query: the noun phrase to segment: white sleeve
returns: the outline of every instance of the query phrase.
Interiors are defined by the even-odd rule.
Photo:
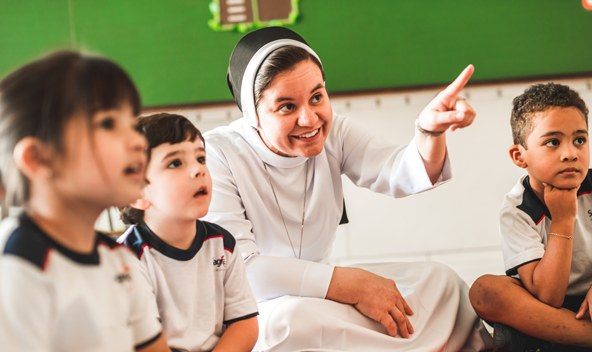
[[[243,203],[237,189],[232,172],[228,167],[223,153],[216,145],[207,144],[208,168],[213,176],[214,190],[208,213],[204,219],[223,227],[237,239],[237,245],[242,256],[246,261],[246,267],[248,276],[255,298],[260,301],[286,295],[305,296],[325,298],[333,273],[333,266],[309,261],[278,257],[261,256],[252,229],[251,223],[247,218]]]
[[[36,351],[49,351],[51,346],[50,335],[50,327],[56,325],[51,316],[51,300],[52,290],[49,282],[45,279],[40,271],[33,265],[16,257],[3,257],[0,261],[0,326],[2,333],[1,347],[3,351],[19,352]]]
[[[230,253],[228,266],[225,274],[224,285],[224,322],[240,320],[247,317],[251,317],[258,312],[256,303],[246,275],[245,266],[244,262],[240,254],[238,247],[236,247],[233,253]]]
[[[349,119],[341,117],[336,117],[332,139],[331,143],[337,143],[331,147],[334,151],[343,152],[341,169],[356,186],[367,188],[375,192],[396,197],[403,197],[431,189],[450,179],[452,175],[448,155],[447,153],[442,172],[436,184],[432,184],[428,175],[414,139],[407,145],[397,145],[387,140],[376,136],[357,125]]]
[[[133,259],[130,259],[133,265],[136,267],[137,271],[144,280],[150,289],[152,299],[156,302],[157,292],[157,285],[155,284],[157,281],[154,274],[153,265],[148,264],[148,257],[150,256],[150,252],[148,248],[143,248],[144,252],[140,260],[136,255],[132,255]],[[136,225],[133,225],[128,227],[124,233],[117,238],[117,242],[122,245],[126,246],[125,242],[127,237],[131,235]],[[157,310],[157,319],[160,320],[160,316]],[[133,253],[132,247],[128,249]]]
[[[540,234],[536,229],[536,225],[530,217],[524,212],[519,210],[512,206],[504,206],[500,213],[500,230],[502,237],[502,252],[504,259],[504,264],[507,275],[517,276],[517,268],[529,262],[542,258],[545,252],[545,248]]]
[[[328,264],[320,263],[292,258],[264,256],[258,255],[249,259],[247,263],[247,272],[249,281],[253,283],[253,292],[258,301],[275,298],[285,295],[325,298],[328,290],[333,273],[334,266]]]
[[[139,260],[126,250],[127,259],[129,264],[130,272],[133,282],[133,288],[130,292],[130,308],[129,323],[133,332],[135,346],[141,346],[160,335],[162,328],[158,318],[158,311],[155,297],[146,277],[139,271]]]

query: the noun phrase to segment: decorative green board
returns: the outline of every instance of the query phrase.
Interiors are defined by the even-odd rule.
[[[319,54],[326,69],[329,92],[345,92],[445,84],[452,79],[469,63],[475,64],[476,70],[471,82],[592,74],[592,12],[582,6],[589,0],[509,0],[487,1],[463,0],[446,1],[436,0],[410,1],[388,0],[300,0],[297,4],[297,20],[289,27],[301,34]],[[0,0],[0,75],[4,76],[7,72],[48,51],[60,48],[86,49],[113,58],[128,70],[140,88],[145,105],[153,106],[231,101],[225,78],[229,56],[236,42],[244,35],[239,29],[215,31],[209,26],[214,19],[210,6],[213,0],[51,0]]]

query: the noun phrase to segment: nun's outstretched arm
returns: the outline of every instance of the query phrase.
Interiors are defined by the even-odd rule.
[[[467,83],[474,72],[474,65],[468,65],[455,80],[435,97],[422,111],[416,121],[415,138],[417,148],[422,158],[427,172],[432,183],[436,182],[442,170],[446,155],[446,139],[445,132],[449,129],[453,131],[459,128],[463,128],[471,125],[474,120],[476,113],[472,107],[460,96],[460,93]]]

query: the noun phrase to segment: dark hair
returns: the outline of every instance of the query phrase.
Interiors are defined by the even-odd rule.
[[[322,65],[316,57],[303,48],[289,45],[279,48],[270,54],[262,63],[256,75],[254,86],[255,107],[257,107],[263,92],[269,85],[276,75],[292,68],[301,62],[310,59],[318,66],[322,74],[323,80],[325,80],[325,74]]]
[[[513,107],[511,115],[511,125],[514,144],[519,144],[527,149],[526,140],[533,128],[534,124],[534,117],[535,113],[544,111],[550,108],[557,107],[573,107],[578,109],[583,115],[588,126],[588,109],[584,101],[580,98],[579,94],[567,86],[555,83],[547,83],[545,84],[535,84],[525,90],[524,93],[513,99]]]
[[[187,141],[194,142],[198,137],[203,143],[205,149],[205,141],[201,133],[194,124],[185,117],[178,114],[160,113],[139,117],[137,128],[143,134],[147,140],[148,145],[147,150],[147,159],[150,160],[152,150],[162,144],[166,143],[175,144]],[[120,207],[120,218],[124,223],[129,225],[142,223],[144,218],[144,211],[130,206]]]
[[[96,112],[120,107],[125,104],[130,104],[136,116],[140,111],[140,97],[135,85],[125,71],[115,63],[105,58],[88,55],[73,51],[57,51],[25,65],[7,75],[0,83],[0,167],[6,192],[6,203],[12,205],[23,205],[30,197],[30,183],[17,168],[12,157],[14,148],[19,141],[26,137],[34,137],[59,152],[63,151],[63,134],[65,124],[71,119],[77,117],[86,117],[88,122]]]

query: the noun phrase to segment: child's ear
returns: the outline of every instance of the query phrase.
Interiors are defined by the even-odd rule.
[[[514,144],[510,147],[509,152],[510,156],[515,165],[516,165],[521,168],[525,168],[528,166],[524,158],[525,149],[522,145],[518,144]]]
[[[51,177],[53,173],[51,162],[50,149],[43,142],[36,138],[28,136],[22,139],[17,143],[14,149],[13,154],[14,161],[21,172],[29,179],[40,176]]]
[[[139,210],[143,210],[144,211],[148,209],[151,205],[150,201],[144,198],[140,198],[130,204],[130,206]]]

